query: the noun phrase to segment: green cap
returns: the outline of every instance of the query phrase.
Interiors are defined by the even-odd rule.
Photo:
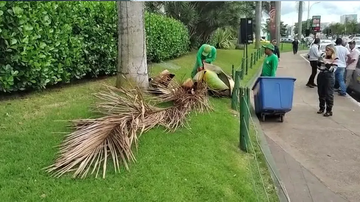
[[[262,46],[262,47],[266,49],[270,49],[270,50],[274,51],[274,49],[275,49],[273,44],[269,43],[265,44]]]
[[[204,49],[202,53],[203,56],[207,56],[211,51],[211,46],[209,45],[205,45]]]

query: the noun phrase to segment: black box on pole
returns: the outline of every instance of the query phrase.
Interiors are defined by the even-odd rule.
[[[240,22],[239,37],[239,43],[242,44],[247,44],[252,43],[254,39],[253,38],[253,19],[251,18],[241,18]]]

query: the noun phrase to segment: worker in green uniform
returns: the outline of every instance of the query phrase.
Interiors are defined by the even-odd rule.
[[[264,61],[262,68],[262,72],[261,76],[270,76],[275,77],[277,68],[278,66],[278,57],[273,53],[274,49],[275,49],[273,44],[266,44],[262,47],[265,48],[265,53],[267,56]]]
[[[199,71],[203,70],[204,66],[204,62],[211,64],[216,58],[216,48],[213,46],[207,44],[203,44],[198,51],[196,57],[196,62],[191,74],[192,79],[196,74]]]

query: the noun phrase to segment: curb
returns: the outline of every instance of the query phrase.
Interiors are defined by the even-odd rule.
[[[273,157],[267,142],[266,137],[264,133],[261,128],[260,122],[257,117],[255,113],[254,107],[252,104],[250,105],[251,117],[255,125],[256,131],[257,129],[260,144],[260,148],[264,156],[267,163],[266,164],[270,173],[270,175],[274,184],[276,188],[277,194],[280,202],[290,202],[290,198],[288,194],[285,186],[280,178],[280,176]],[[254,85],[261,73],[262,68],[259,68],[258,72],[256,74],[246,85],[248,87],[252,89]]]

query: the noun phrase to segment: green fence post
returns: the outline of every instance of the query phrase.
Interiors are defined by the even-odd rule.
[[[256,55],[255,54],[257,53],[254,53],[253,64],[254,65],[255,65],[257,60],[256,59]]]
[[[231,104],[231,108],[234,110],[238,110],[239,108],[239,93],[240,81],[241,73],[240,71],[236,71],[235,74],[235,81],[233,90],[232,95]]]
[[[234,65],[232,65],[232,75],[231,75],[233,80],[235,80],[235,74]]]
[[[245,58],[245,63],[246,61],[245,66],[245,75],[249,74],[248,73],[248,69],[249,63],[248,58]]]
[[[247,109],[250,105],[250,89],[248,86],[246,89],[246,92],[247,104],[248,102]],[[249,124],[250,113],[250,109],[247,110],[248,114],[247,112],[248,118],[247,119],[248,123],[246,124]]]
[[[241,69],[241,81],[243,79],[245,70],[245,61],[246,63],[245,58],[242,58]]]
[[[250,68],[252,68],[253,64],[252,66],[253,63],[254,55],[255,54],[251,53],[250,62]]]
[[[246,125],[246,119],[248,110],[247,109],[246,103],[247,99],[245,94],[246,94],[245,90],[244,88],[240,88],[240,149],[245,152],[249,151],[248,150],[248,133],[248,125]]]

